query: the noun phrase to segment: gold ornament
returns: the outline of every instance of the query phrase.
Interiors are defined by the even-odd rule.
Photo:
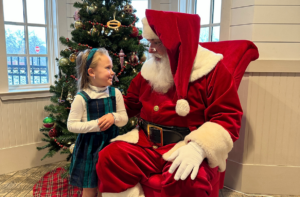
[[[69,60],[66,58],[61,58],[59,61],[59,66],[68,66],[69,64]]]
[[[71,49],[68,48],[64,49],[64,52],[69,52],[70,50]]]
[[[79,29],[83,27],[83,23],[80,21],[75,21],[74,24],[75,29]]]
[[[66,100],[70,102],[68,103],[72,103],[74,99],[73,100],[73,96],[70,91],[69,93],[68,91],[68,94]]]
[[[140,60],[141,62],[145,62],[147,58],[145,54],[144,53]]]
[[[128,4],[124,6],[124,12],[130,14],[134,13],[133,12],[133,6]]]
[[[90,14],[94,14],[97,8],[97,5],[96,7],[93,3],[91,6],[87,6],[87,13]]]
[[[69,148],[70,153],[72,154],[75,146],[75,144],[72,144]]]
[[[77,57],[75,53],[72,53],[69,57],[69,59],[71,62],[75,62]]]
[[[135,52],[132,52],[132,54],[129,58],[129,62],[132,63],[138,63],[138,57]]]
[[[133,73],[137,73],[138,72],[134,69],[136,68],[131,69],[133,70]]]
[[[116,29],[121,26],[121,23],[119,21],[115,20],[115,12],[114,14],[114,20],[111,20],[107,22],[107,25],[109,28]]]
[[[99,31],[97,30],[98,29],[93,26],[89,32],[87,33],[93,36],[95,35],[99,35]]]

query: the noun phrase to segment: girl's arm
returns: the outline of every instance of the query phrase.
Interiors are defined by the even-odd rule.
[[[83,117],[84,115],[84,110],[86,107],[85,101],[82,96],[78,95],[77,95],[72,103],[70,112],[67,123],[67,127],[70,132],[77,133],[78,133],[99,132],[100,130],[96,120],[87,121],[87,117]],[[82,119],[84,119],[88,122],[81,122]]]
[[[127,124],[128,120],[128,115],[127,115],[122,94],[119,89],[115,88],[116,96],[116,113],[111,113],[114,115],[115,119],[115,125],[119,127],[125,126]]]

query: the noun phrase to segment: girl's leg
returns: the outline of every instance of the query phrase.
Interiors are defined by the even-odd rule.
[[[97,188],[83,188],[83,193],[82,197],[95,197],[97,192]]]
[[[98,194],[97,197],[102,197],[102,193],[98,190]]]

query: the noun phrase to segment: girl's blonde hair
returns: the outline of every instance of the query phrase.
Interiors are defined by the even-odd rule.
[[[84,51],[79,53],[79,54],[76,59],[76,63],[77,77],[78,78],[77,85],[78,91],[80,91],[83,89],[88,87],[89,81],[86,64],[88,56],[91,50],[92,49],[87,49]],[[90,68],[95,68],[100,60],[101,60],[101,56],[106,55],[109,57],[110,57],[107,50],[104,48],[99,48],[94,55],[91,63],[89,67]]]

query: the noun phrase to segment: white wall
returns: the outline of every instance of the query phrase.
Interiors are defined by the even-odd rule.
[[[300,176],[300,158],[299,154],[300,148],[299,142],[300,130],[299,131],[300,106],[300,1],[294,0],[287,0],[283,1],[275,0],[233,0],[226,5],[231,10],[224,15],[231,19],[223,27],[223,40],[233,40],[244,39],[253,41],[258,48],[260,55],[258,60],[250,64],[242,81],[239,92],[244,111],[243,125],[240,134],[240,139],[236,142],[233,150],[230,154],[228,161],[228,166],[226,174],[225,185],[237,190],[248,193],[256,193],[286,195],[300,195],[300,190],[297,186],[298,182],[296,177]]]
[[[35,148],[37,147],[45,145],[45,143],[41,141],[43,135],[39,130],[43,125],[43,119],[48,115],[43,106],[51,104],[50,99],[51,94],[46,91],[37,93],[32,92],[28,93],[9,93],[0,95],[1,100],[0,101],[0,174],[1,174],[24,169],[55,162],[66,159],[66,155],[57,154],[52,158],[48,158],[42,161],[41,158],[46,154],[47,150],[39,151]],[[66,25],[65,16],[66,1],[58,0],[57,2],[59,26],[59,35],[67,35],[65,27]],[[0,50],[5,56],[4,61],[2,65],[6,65],[6,55],[5,47],[1,47]],[[7,80],[6,83],[0,83],[0,90],[7,90]],[[4,27],[4,23],[0,24],[1,28]],[[54,64],[49,67],[57,67]],[[64,48],[61,46],[60,50]]]
[[[36,147],[46,144],[40,140],[43,136],[39,130],[43,125],[42,121],[47,116],[47,112],[44,111],[44,106],[50,104],[50,94],[44,92],[42,93],[37,93],[5,94],[0,95],[1,100],[0,101],[0,174],[2,174],[15,171],[64,160],[66,155],[57,154],[52,158],[48,158],[43,161],[39,160],[46,154],[47,150],[37,151]],[[58,22],[58,37],[62,36],[71,38],[71,31],[70,24],[74,22],[73,15],[76,9],[73,7],[73,3],[77,0],[57,0]],[[152,8],[165,9],[168,7],[169,2],[153,0],[151,3]],[[7,90],[7,75],[5,72],[1,80],[6,80],[5,88],[2,82],[0,84],[0,92],[5,90]],[[1,47],[3,64],[6,65],[5,47]],[[4,24],[0,24],[0,36],[4,37]],[[60,44],[58,51],[65,49],[66,47]],[[54,67],[57,65],[49,65]]]

